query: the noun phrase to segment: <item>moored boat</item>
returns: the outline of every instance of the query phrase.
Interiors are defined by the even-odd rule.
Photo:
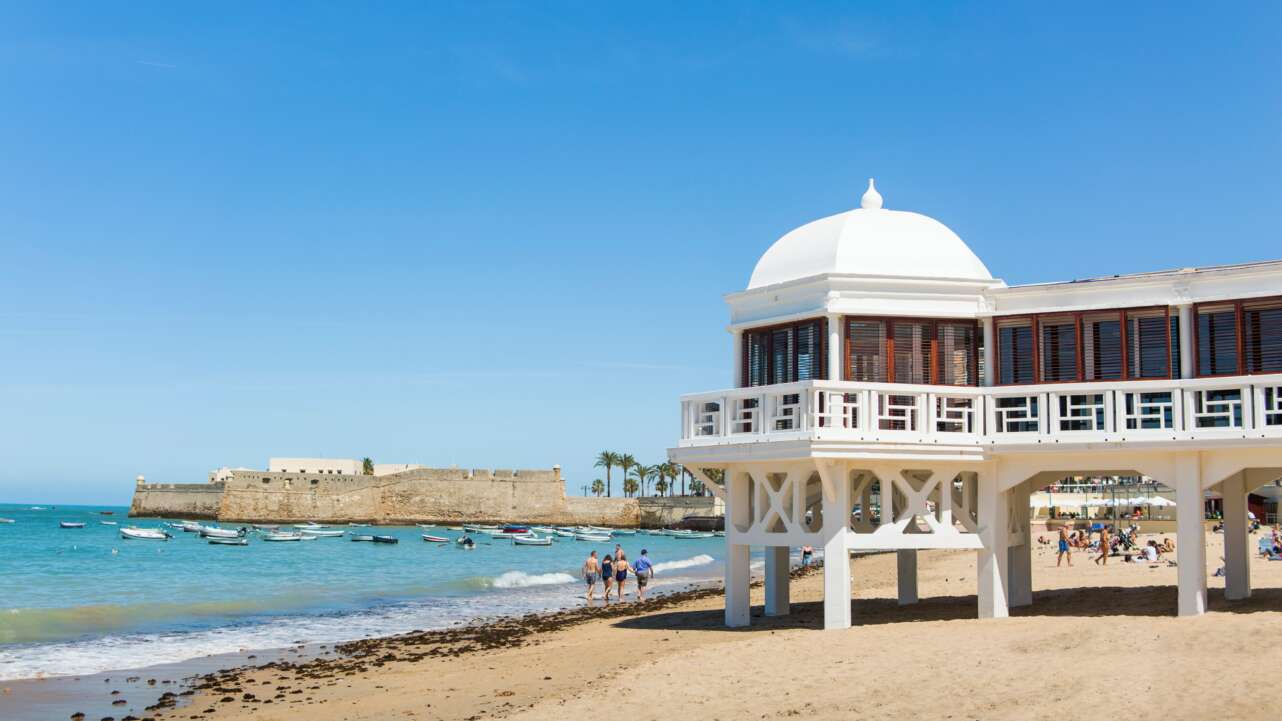
[[[571,531],[558,528],[553,530],[553,534],[558,537],[571,538],[575,537],[576,534],[572,531]]]
[[[15,523],[15,519],[7,518],[0,518],[0,524],[11,524]]]
[[[293,542],[302,541],[304,538],[301,533],[297,534],[293,533],[280,533],[271,532],[262,534],[261,540],[265,542]]]
[[[515,536],[512,538],[514,545],[527,546],[549,546],[553,543],[552,538],[548,537],[524,536]]]
[[[201,538],[234,538],[243,537],[247,532],[245,528],[237,529],[226,529],[218,527],[202,527],[199,532]]]
[[[207,542],[211,545],[246,546],[249,545],[249,540],[243,537],[237,538],[210,538]]]
[[[603,542],[608,542],[612,537],[605,535],[581,533],[577,533],[574,537],[576,541]]]
[[[125,527],[119,529],[119,534],[122,539],[137,540],[153,540],[166,541],[173,537],[168,533],[160,529],[148,528],[144,528]]]
[[[100,525],[111,526],[116,526],[119,524],[115,521],[100,521]]]
[[[60,521],[59,527],[65,529],[80,529],[85,527],[85,522]]]
[[[445,543],[449,542],[449,538],[427,534],[423,534],[422,538],[425,542],[438,543]]]
[[[380,544],[395,544],[399,542],[399,539],[393,536],[387,535],[373,535],[371,538],[373,543]]]
[[[612,535],[634,536],[637,535],[637,531],[634,529],[615,529],[611,531]]]
[[[373,542],[373,536],[369,534],[354,534],[349,538],[353,542]]]
[[[300,530],[301,533],[306,536],[319,537],[342,537],[346,532],[341,530],[325,530],[305,528]]]

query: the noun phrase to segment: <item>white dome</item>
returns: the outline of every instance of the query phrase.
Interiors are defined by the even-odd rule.
[[[819,219],[793,230],[774,243],[758,261],[748,285],[749,289],[825,274],[841,274],[975,280],[993,280],[984,264],[956,234],[940,222],[918,213],[882,209],[880,196],[870,181],[870,187],[863,199],[861,208]]]

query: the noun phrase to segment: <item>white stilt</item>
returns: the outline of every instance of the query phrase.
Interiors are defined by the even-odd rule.
[[[1251,597],[1249,529],[1247,501],[1247,491],[1244,472],[1239,472],[1223,481],[1221,492],[1223,500],[1224,522],[1225,598],[1229,600],[1241,600]]]
[[[918,576],[917,551],[913,549],[902,549],[897,551],[897,565],[898,601],[899,605],[908,605],[917,603],[919,599],[918,592]]]
[[[1032,580],[1031,576],[1032,554],[1029,502],[1032,488],[1031,483],[1025,483],[1010,490],[1010,502],[1012,506],[1012,517],[1023,536],[1023,544],[1008,548],[1008,566],[1007,568],[1009,605],[1011,608],[1032,605]]]
[[[826,490],[822,505],[824,548],[824,629],[845,629],[851,626],[852,589],[847,532],[852,506],[850,482],[844,470],[830,471],[831,497]]]
[[[978,473],[978,519],[979,533],[984,547],[977,552],[978,598],[979,618],[1003,618],[1008,616],[1007,575],[1008,553],[1008,520],[1009,492],[998,490],[998,479],[995,471],[986,469]]]
[[[743,627],[750,625],[750,576],[749,545],[727,543],[727,558],[725,564],[725,622],[728,627]]]
[[[1181,452],[1176,454],[1175,466],[1177,502],[1178,612],[1180,616],[1193,616],[1203,614],[1206,609],[1206,568],[1204,514],[1204,494],[1202,489],[1200,459],[1197,452]]]
[[[781,616],[788,615],[790,611],[790,601],[789,586],[790,580],[789,547],[783,546],[766,546],[765,551],[765,616]]]

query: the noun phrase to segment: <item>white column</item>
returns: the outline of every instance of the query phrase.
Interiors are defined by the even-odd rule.
[[[1033,482],[1026,482],[1010,490],[1010,501],[1014,520],[1023,535],[1023,545],[1008,547],[1008,569],[1009,606],[1013,608],[1030,605],[1032,601],[1032,581],[1031,576],[1032,554],[1029,504]]]
[[[831,497],[826,491],[822,502],[824,549],[824,629],[845,629],[851,626],[852,591],[847,532],[852,505],[850,481],[845,466],[838,466],[831,474],[834,486]]]
[[[783,546],[766,546],[765,550],[765,615],[770,616],[781,616],[788,615],[790,611],[789,586],[790,578],[789,547]]]
[[[977,552],[978,598],[979,618],[1003,618],[1008,616],[1007,576],[1008,552],[1008,515],[1009,493],[998,489],[998,479],[994,468],[989,467],[978,472],[977,490],[979,535],[984,547]]]
[[[744,364],[743,331],[739,329],[735,329],[731,331],[733,338],[733,375],[734,383],[733,387],[738,388],[744,387],[745,383],[744,374]]]
[[[994,319],[990,316],[982,319],[982,329],[984,341],[983,357],[985,370],[982,384],[989,387],[996,385],[995,367],[996,349],[996,336]]]
[[[918,588],[918,574],[917,553],[916,549],[901,549],[897,552],[897,566],[898,600],[899,605],[907,605],[914,604],[919,601]]]
[[[725,622],[728,627],[744,627],[750,624],[750,566],[749,545],[728,543],[725,567]]]
[[[1178,611],[1180,616],[1193,616],[1203,614],[1206,609],[1206,570],[1204,512],[1204,497],[1201,481],[1200,458],[1198,452],[1181,452],[1176,454],[1175,466],[1177,502]]]
[[[1221,493],[1223,498],[1224,522],[1225,598],[1229,600],[1241,600],[1251,597],[1249,530],[1246,481],[1244,472],[1238,472],[1221,483]]]
[[[838,314],[827,314],[828,349],[827,358],[827,379],[837,381],[844,380],[844,334],[842,326],[842,316]]]
[[[1194,321],[1191,303],[1178,306],[1179,326],[1180,358],[1180,377],[1185,379],[1195,377],[1195,361],[1193,343],[1193,325]]]

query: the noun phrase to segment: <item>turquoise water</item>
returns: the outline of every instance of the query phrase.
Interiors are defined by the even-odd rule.
[[[724,539],[681,539],[644,535],[616,537],[612,542],[598,544],[562,539],[550,547],[521,547],[497,538],[469,552],[450,545],[422,542],[423,532],[454,537],[460,533],[401,526],[343,530],[396,535],[399,545],[354,543],[345,537],[295,543],[264,543],[252,538],[248,547],[214,546],[192,534],[175,531],[169,542],[123,540],[118,532],[120,526],[160,527],[159,520],[129,520],[123,507],[59,507],[33,511],[31,506],[0,505],[0,517],[15,519],[13,524],[0,523],[0,656],[0,680],[48,675],[75,675],[179,661],[200,656],[305,643],[321,643],[441,627],[496,615],[560,608],[582,603],[578,570],[589,549],[607,553],[618,542],[633,560],[646,547],[656,564],[655,590],[720,577]],[[59,521],[84,521],[84,529],[59,529]]]

